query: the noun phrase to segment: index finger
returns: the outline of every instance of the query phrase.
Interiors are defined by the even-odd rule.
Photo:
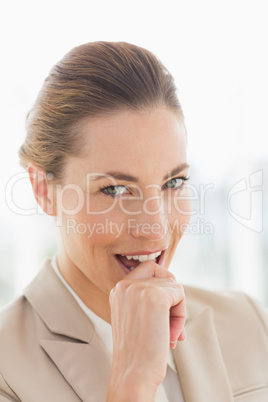
[[[170,272],[166,269],[159,265],[153,261],[147,261],[141,263],[132,271],[127,275],[127,279],[144,279],[156,277],[157,278],[170,278],[173,282],[177,282],[175,276]]]

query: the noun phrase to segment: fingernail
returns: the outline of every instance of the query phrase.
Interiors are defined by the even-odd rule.
[[[170,344],[171,342],[171,348],[174,349],[176,348],[177,341],[172,342],[171,340]]]

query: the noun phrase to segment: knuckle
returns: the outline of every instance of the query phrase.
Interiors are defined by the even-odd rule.
[[[159,301],[164,297],[162,296],[166,293],[164,288],[160,287],[158,287],[151,285],[149,285],[145,287],[143,291],[143,297],[146,301],[148,303],[155,305],[155,304],[159,304]]]
[[[184,289],[183,285],[179,284],[177,284],[178,289],[180,290],[183,295],[185,295]]]
[[[131,281],[128,285],[126,292],[127,292],[128,296],[136,295],[142,292],[143,288],[144,288],[144,284],[138,281]]]
[[[125,279],[120,281],[116,284],[116,285],[114,289],[115,293],[123,297],[128,296],[126,297],[131,297],[136,295],[141,292],[144,287],[144,283],[138,280],[131,280]]]
[[[182,285],[178,283],[176,283],[175,288],[176,286],[177,292],[181,295],[181,299],[185,299],[185,294],[183,285]]]
[[[128,285],[125,280],[124,280],[117,282],[117,283],[114,287],[110,292],[109,296],[110,304],[115,298],[119,298],[125,293],[125,289],[126,289]]]
[[[131,281],[126,280],[122,280],[118,282],[117,283],[114,288],[114,292],[117,294],[119,294],[124,293],[126,289],[129,285],[129,282]]]
[[[168,274],[169,281],[170,280],[175,283],[177,284],[177,281],[175,276],[173,276],[175,275],[170,272],[168,272],[169,276]]]
[[[110,306],[112,304],[114,297],[115,292],[115,288],[112,288],[109,294],[109,300]]]

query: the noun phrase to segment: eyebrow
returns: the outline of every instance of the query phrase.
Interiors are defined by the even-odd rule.
[[[136,177],[131,175],[116,171],[109,171],[109,172],[102,174],[95,175],[97,176],[91,179],[94,181],[97,181],[101,179],[109,177],[113,177],[114,179],[136,183],[139,182],[139,178]],[[190,167],[190,165],[186,163],[182,163],[170,171],[163,179],[164,180],[165,180],[178,174],[185,169]]]

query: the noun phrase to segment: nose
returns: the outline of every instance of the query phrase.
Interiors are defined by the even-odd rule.
[[[155,241],[160,240],[164,238],[167,232],[167,218],[164,213],[161,198],[157,196],[145,199],[140,209],[139,214],[135,215],[135,219],[131,219],[130,228],[130,233],[133,237],[138,238],[144,238]]]

